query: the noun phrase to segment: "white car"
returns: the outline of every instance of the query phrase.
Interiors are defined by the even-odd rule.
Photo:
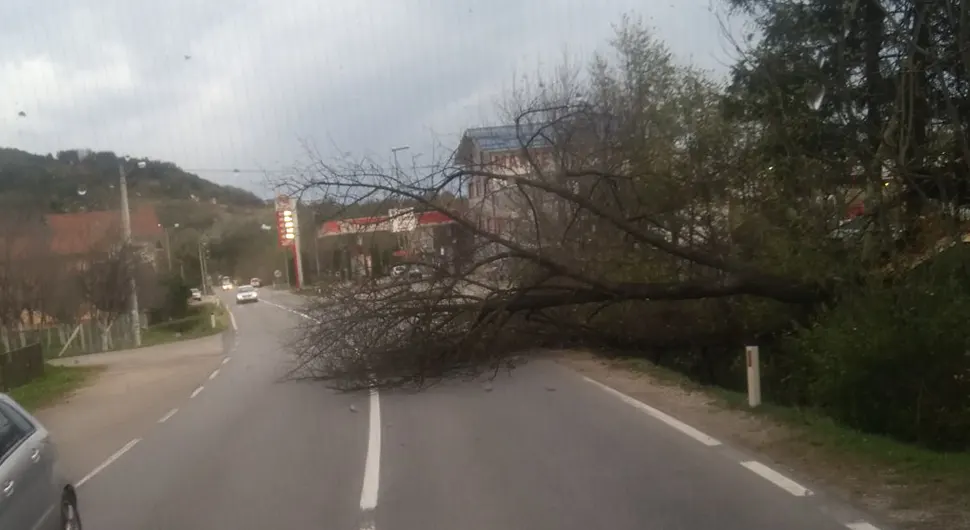
[[[258,291],[250,285],[243,285],[238,288],[236,294],[236,303],[239,304],[254,302],[258,302]]]
[[[196,301],[202,301],[203,297],[201,290],[197,288],[192,288],[190,291],[191,296],[191,300]]]

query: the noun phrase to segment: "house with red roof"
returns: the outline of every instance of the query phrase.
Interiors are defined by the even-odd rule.
[[[90,255],[109,251],[122,241],[122,227],[120,210],[54,214],[50,214],[44,217],[49,235],[49,251],[54,256],[83,258]],[[164,233],[154,208],[150,205],[140,205],[130,211],[132,238],[133,243],[141,248],[145,261],[154,264],[156,253],[164,237]]]

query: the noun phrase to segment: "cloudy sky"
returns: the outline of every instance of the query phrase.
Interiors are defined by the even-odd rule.
[[[301,140],[308,140],[327,156],[339,151],[388,159],[391,147],[411,146],[403,157],[417,156],[417,164],[430,163],[436,146],[453,147],[464,128],[497,123],[496,105],[516,77],[561,64],[564,55],[579,63],[607,45],[614,25],[625,12],[640,15],[679,58],[723,74],[732,57],[718,24],[719,0],[129,0],[5,0],[0,8],[0,145],[42,153],[78,146],[167,160],[217,182],[234,184],[265,194],[258,170],[285,167],[302,158]]]

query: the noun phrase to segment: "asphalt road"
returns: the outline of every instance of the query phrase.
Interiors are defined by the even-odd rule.
[[[553,362],[535,362],[485,388],[479,383],[450,383],[422,393],[336,394],[315,383],[284,380],[289,361],[279,345],[300,316],[283,308],[299,304],[291,295],[265,294],[267,302],[232,308],[238,328],[235,345],[218,371],[178,407],[178,412],[145,430],[80,487],[81,513],[89,530],[341,529],[426,530],[433,528],[471,530],[609,529],[614,530],[843,530],[858,517],[819,495],[809,495],[758,467],[756,472],[741,464],[751,459],[664,418],[660,419]]]

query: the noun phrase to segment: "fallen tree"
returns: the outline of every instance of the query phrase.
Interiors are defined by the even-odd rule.
[[[614,57],[596,57],[586,82],[566,72],[530,93],[519,92],[506,107],[510,127],[486,131],[512,137],[511,147],[485,152],[470,131],[452,156],[425,172],[388,171],[372,159],[329,162],[312,153],[307,170],[274,184],[295,194],[308,194],[346,205],[401,203],[443,214],[472,242],[463,260],[424,263],[435,271],[419,281],[376,281],[328,289],[310,303],[306,322],[293,346],[303,374],[346,389],[394,386],[424,386],[446,377],[472,375],[512,363],[521,351],[538,347],[589,346],[648,350],[657,359],[676,352],[679,363],[694,362],[713,375],[731,370],[739,345],[790,330],[816,309],[919,250],[924,243],[898,240],[899,204],[913,197],[907,174],[900,169],[900,186],[881,185],[867,195],[867,208],[850,231],[845,228],[845,211],[859,191],[851,179],[855,167],[877,165],[903,151],[890,139],[901,129],[897,116],[881,122],[869,157],[835,159],[827,152],[778,152],[777,124],[724,113],[725,93],[701,72],[674,64],[669,54],[641,25],[628,20],[617,29]],[[818,109],[813,102],[797,118],[804,125]],[[460,200],[441,200],[446,195],[458,195]],[[366,246],[361,234],[354,246]]]

